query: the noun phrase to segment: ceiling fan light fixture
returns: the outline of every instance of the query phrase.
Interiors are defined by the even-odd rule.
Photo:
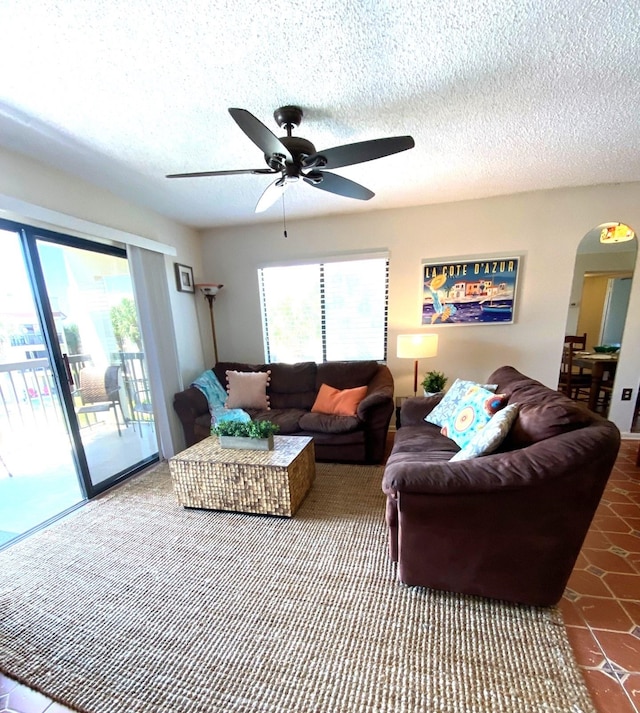
[[[600,243],[605,244],[611,244],[625,242],[635,239],[635,232],[630,227],[622,223],[612,223],[603,225],[600,235]]]

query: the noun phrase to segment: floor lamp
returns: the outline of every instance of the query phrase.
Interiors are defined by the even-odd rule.
[[[437,355],[438,347],[438,334],[411,334],[409,335],[398,335],[397,340],[397,357],[402,358],[414,358],[414,378],[413,382],[414,396],[417,396],[418,372],[418,359],[423,358],[432,357]]]
[[[211,327],[213,340],[214,352],[214,364],[218,362],[218,357],[216,335],[214,318],[213,305],[215,298],[219,291],[223,286],[222,284],[214,283],[198,283],[194,286],[200,290],[208,302],[209,306]]]

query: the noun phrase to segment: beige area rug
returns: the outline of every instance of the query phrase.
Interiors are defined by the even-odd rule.
[[[560,615],[555,609],[537,609],[399,585],[387,557],[380,467],[319,465],[315,484],[294,519],[183,509],[176,504],[165,463],[36,535],[0,553],[0,671],[75,709],[98,713],[128,712],[389,713],[443,712],[458,713],[593,713],[593,707],[572,656]]]

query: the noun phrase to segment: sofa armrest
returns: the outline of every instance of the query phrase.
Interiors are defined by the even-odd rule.
[[[195,434],[194,429],[196,418],[208,412],[209,410],[208,403],[206,398],[202,391],[195,387],[188,387],[188,388],[174,395],[173,405],[182,425],[185,437],[186,446],[188,447],[195,444],[198,440]]]
[[[359,404],[357,410],[357,416],[363,421],[370,420],[375,413],[379,411],[386,412],[390,403],[393,408],[393,397],[394,385],[393,378],[389,369],[385,365],[380,365],[376,373],[367,386],[367,393],[365,397]]]
[[[412,426],[421,425],[424,421],[425,417],[442,399],[445,394],[441,393],[426,397],[411,397],[406,399],[402,402],[400,414],[400,420],[401,426]]]
[[[373,391],[369,391],[366,397],[358,404],[357,411],[357,415],[363,422],[371,419],[373,414],[381,408],[386,412],[390,403],[393,408],[393,386],[384,386]]]
[[[359,404],[357,410],[357,415],[363,425],[365,436],[365,459],[367,463],[381,463],[384,456],[388,428],[394,409],[393,393],[394,389],[394,383],[392,374],[386,365],[379,365],[375,374],[367,386],[367,393],[365,397]]]

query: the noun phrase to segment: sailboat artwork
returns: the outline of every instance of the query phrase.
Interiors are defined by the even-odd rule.
[[[423,295],[422,312],[422,324],[431,325],[509,324],[514,322],[515,308],[520,261],[519,257],[500,257],[435,263],[423,261],[422,278]]]

